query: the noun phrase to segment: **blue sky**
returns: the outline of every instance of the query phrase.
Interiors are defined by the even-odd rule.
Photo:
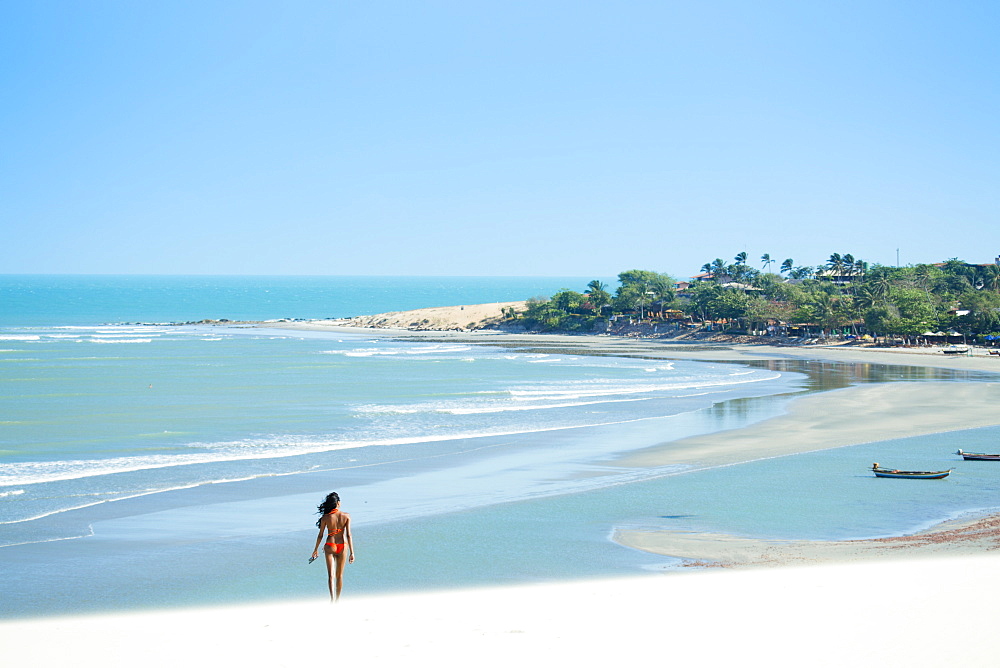
[[[886,264],[930,262],[952,258],[988,262],[1000,254],[1000,39],[1000,2],[781,2],[520,0],[256,2],[150,1],[7,2],[0,12],[0,74],[4,97],[0,151],[0,273],[496,275],[608,276],[633,267],[689,276],[717,256],[730,261],[737,252],[817,265],[836,252]]]

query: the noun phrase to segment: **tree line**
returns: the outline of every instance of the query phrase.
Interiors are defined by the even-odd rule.
[[[532,298],[523,313],[508,312],[508,319],[536,331],[589,332],[618,315],[644,319],[684,318],[695,322],[724,322],[733,330],[765,329],[769,323],[803,324],[826,334],[843,333],[909,338],[932,332],[955,332],[971,337],[1000,336],[1000,265],[975,265],[953,258],[941,263],[897,267],[864,262],[849,254],[833,253],[823,265],[799,267],[790,257],[779,264],[767,254],[761,255],[761,269],[749,265],[746,252],[740,252],[731,263],[718,258],[701,266],[702,274],[689,285],[679,284],[671,275],[645,270],[628,270],[618,275],[619,285],[614,290],[599,280],[590,281],[583,292],[564,289],[549,298]],[[778,265],[777,273],[770,271],[772,265]]]

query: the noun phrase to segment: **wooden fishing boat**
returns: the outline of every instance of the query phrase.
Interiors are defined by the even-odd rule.
[[[965,347],[960,347],[952,346],[947,348],[942,349],[941,353],[948,354],[964,354],[968,353],[969,348]]]
[[[973,453],[964,451],[960,449],[955,454],[961,455],[965,460],[988,461],[1000,461],[1000,454]]]
[[[941,479],[946,477],[951,473],[952,469],[941,471],[909,471],[894,469],[887,469],[881,468],[879,464],[874,463],[872,469],[876,477],[887,478],[926,479]]]

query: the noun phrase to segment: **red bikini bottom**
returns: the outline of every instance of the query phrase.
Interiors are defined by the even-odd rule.
[[[328,543],[324,544],[328,547],[332,547],[334,554],[341,554],[344,550],[345,544],[343,543],[338,544],[334,543]]]

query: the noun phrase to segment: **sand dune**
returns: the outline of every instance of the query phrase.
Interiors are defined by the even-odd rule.
[[[526,301],[496,302],[495,303],[428,308],[355,317],[341,320],[317,321],[296,324],[296,329],[307,326],[320,327],[339,326],[365,328],[398,329],[416,331],[455,331],[478,330],[495,324],[503,318],[503,310],[507,309],[524,310]]]

